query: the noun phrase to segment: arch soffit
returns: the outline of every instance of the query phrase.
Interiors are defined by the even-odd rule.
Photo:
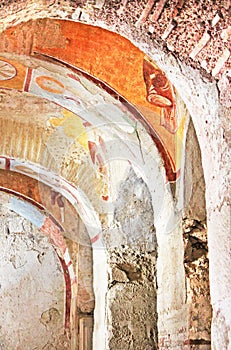
[[[49,237],[51,243],[56,253],[62,267],[65,284],[65,310],[64,327],[68,330],[72,321],[71,310],[71,302],[77,289],[77,282],[70,253],[63,236],[63,229],[50,213],[49,215],[45,208],[31,197],[30,198],[12,189],[6,188],[4,186],[0,186],[0,192],[5,193],[4,198],[1,198],[1,204],[6,206],[17,214],[26,219],[33,225],[41,231],[44,235]]]
[[[182,101],[166,76],[155,63],[150,61],[140,50],[124,37],[104,29],[80,23],[63,20],[45,19],[40,19],[35,21],[30,21],[11,28],[1,34],[1,40],[0,51],[35,57],[50,57],[87,72],[89,76],[94,77],[98,80],[97,84],[104,82],[114,90],[121,97],[134,106],[137,111],[136,115],[145,125],[148,132],[153,138],[164,160],[168,180],[175,181],[179,175],[181,164],[182,143],[184,135],[185,121],[187,112]],[[23,73],[21,68],[21,82],[18,75],[14,78],[1,82],[1,87],[13,88],[43,95],[53,93],[53,100],[58,104],[65,95],[69,102],[75,103],[73,94],[67,92],[62,81],[51,76],[47,76],[37,70],[40,77],[35,77],[35,73],[32,68]],[[23,33],[27,33],[23,41],[18,39]],[[34,82],[35,78],[38,84],[35,89]],[[38,93],[38,85],[42,90]],[[118,124],[118,120],[111,121]],[[26,43],[20,46],[19,42]],[[69,80],[74,77],[68,76]],[[54,94],[59,95],[54,98]]]
[[[224,123],[220,117],[218,110],[219,104],[216,83],[208,80],[201,77],[200,72],[193,69],[183,63],[181,63],[172,55],[159,48],[158,44],[141,31],[134,30],[133,25],[126,22],[124,25],[114,23],[114,19],[112,19],[113,24],[104,18],[100,19],[94,16],[89,16],[86,10],[67,2],[64,8],[60,8],[60,4],[52,2],[52,6],[44,7],[43,3],[38,1],[35,7],[31,7],[27,0],[22,9],[18,8],[16,13],[12,5],[5,5],[3,15],[4,20],[0,28],[0,33],[7,28],[12,28],[12,23],[21,26],[23,21],[31,21],[35,19],[39,20],[45,17],[49,22],[49,19],[60,18],[67,20],[71,18],[79,24],[85,23],[85,25],[98,26],[126,38],[143,52],[150,56],[167,75],[170,80],[177,89],[180,95],[186,104],[193,121],[202,153],[202,161],[205,174],[206,183],[210,183],[211,166],[216,167],[217,160],[211,157],[211,153],[214,147],[208,138],[208,129],[212,134],[217,133],[217,139],[220,140],[220,136],[217,131],[220,127],[224,127]],[[18,13],[23,13],[19,18]],[[24,51],[29,48],[25,46]],[[205,162],[207,159],[209,167]],[[81,18],[79,14],[84,14]],[[6,15],[10,12],[10,16]],[[0,51],[3,51],[1,47]]]
[[[56,59],[60,63],[64,63],[81,69],[97,79],[97,84],[103,81],[110,85],[122,98],[123,105],[128,100],[125,113],[119,121],[109,120],[109,127],[112,122],[115,129],[122,126],[122,134],[135,135],[136,143],[140,140],[136,133],[137,115],[145,125],[148,132],[156,142],[157,148],[162,149],[162,155],[164,159],[167,180],[174,181],[179,177],[181,164],[187,117],[187,112],[185,106],[163,72],[139,50],[127,40],[114,33],[87,25],[65,21],[44,19],[35,21],[33,27],[38,26],[37,30],[41,33],[41,26],[52,28],[59,28],[58,42],[61,42],[65,37],[65,43],[59,45],[48,43],[43,35],[41,43],[38,38],[30,37],[27,42],[33,41],[37,44],[28,51],[16,45],[13,32],[7,32],[2,34],[10,44],[7,49],[11,54],[5,52],[4,43],[1,48],[2,53],[2,62],[6,62],[7,66],[16,68],[20,73],[9,79],[2,80],[0,84],[2,88],[11,89],[11,88],[36,94],[54,101],[75,114],[79,114],[81,108],[86,111],[86,107],[82,108],[81,103],[87,100],[77,98],[68,86],[67,81],[60,80],[60,66],[55,74],[53,63],[48,65],[44,60]],[[158,75],[166,82],[167,94],[154,90],[154,100],[152,100],[153,94],[150,78],[153,73]],[[36,59],[31,59],[35,64],[26,64],[24,59],[14,57],[16,52],[44,59],[43,64],[35,66]],[[81,57],[76,57],[75,43],[71,27],[76,36],[77,29],[80,39],[79,45],[83,45],[79,51]],[[86,47],[85,41],[90,32],[90,43],[99,45],[93,50],[88,50],[86,60],[84,55]],[[105,44],[112,39],[114,45],[112,53],[104,59],[104,54],[108,51]],[[68,81],[80,82],[75,72],[68,76]],[[27,23],[13,29],[19,31],[32,23]],[[105,120],[96,120],[96,125],[105,126]],[[137,112],[134,119],[134,114],[128,117],[130,107]],[[156,102],[156,96],[162,101]],[[99,57],[93,56],[96,51]],[[121,59],[125,64],[121,67]],[[139,68],[137,75],[137,63]],[[49,71],[48,66],[53,68]],[[68,90],[69,96],[65,94]],[[93,65],[95,61],[99,63]],[[23,65],[23,69],[18,67]],[[47,32],[43,29],[42,33]],[[133,81],[134,85],[129,84]],[[157,85],[161,83],[157,81]]]

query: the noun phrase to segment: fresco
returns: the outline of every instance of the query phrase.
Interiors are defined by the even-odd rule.
[[[102,245],[100,234],[101,230],[101,223],[92,205],[86,196],[80,188],[77,188],[67,181],[59,176],[42,167],[29,162],[27,162],[16,159],[4,157],[0,157],[0,169],[15,171],[33,178],[51,187],[54,194],[51,200],[57,200],[59,197],[59,204],[64,210],[63,205],[62,196],[66,198],[75,208],[86,227],[92,243],[94,247]],[[57,243],[57,246],[61,251],[64,255],[65,249],[60,234],[55,227],[50,218],[47,218],[42,225],[43,232],[50,232],[52,240]],[[50,231],[47,229],[47,224]]]
[[[45,235],[49,237],[51,243],[54,247],[63,268],[65,280],[66,288],[66,307],[65,324],[65,328],[70,328],[70,312],[72,291],[75,291],[76,289],[77,282],[69,252],[68,248],[66,244],[61,230],[50,216],[47,216],[44,212],[40,210],[34,205],[22,198],[18,198],[14,195],[11,194],[6,197],[9,203],[5,203],[11,210],[23,217],[29,221],[39,229]]]
[[[160,107],[160,125],[164,127],[169,133],[175,134],[177,130],[177,121],[176,106],[175,97],[172,85],[171,85],[166,76],[153,62],[151,62],[145,57],[143,61],[143,71],[144,79],[146,86],[147,95],[146,98],[148,102],[155,106]]]
[[[14,78],[17,73],[17,71],[15,67],[9,63],[5,61],[2,60],[0,63],[0,81],[10,80],[10,79]]]
[[[179,177],[185,124],[187,113],[183,103],[180,99],[167,77],[156,65],[128,40],[116,34],[100,28],[64,20],[41,19],[33,22],[33,31],[28,36],[27,48],[23,47],[17,39],[15,32],[25,31],[30,32],[32,23],[25,23],[5,31],[0,37],[0,52],[13,52],[32,56],[46,60],[52,60],[58,64],[65,64],[77,68],[81,71],[86,72],[95,84],[106,90],[118,99],[124,101],[123,106],[131,104],[135,109],[132,118],[127,112],[123,113],[120,107],[112,103],[105,108],[105,104],[101,96],[101,105],[99,101],[99,96],[94,100],[88,90],[88,83],[74,73],[62,78],[58,73],[48,72],[44,67],[28,68],[22,65],[18,61],[13,62],[2,57],[2,70],[5,80],[0,80],[0,87],[15,88],[22,91],[26,91],[51,100],[69,110],[90,125],[104,125],[105,132],[110,132],[110,128],[106,128],[105,123],[109,123],[113,120],[117,124],[118,132],[122,131],[131,134],[135,132],[134,116],[144,123],[149,133],[154,135],[153,139],[156,143],[165,163],[167,177],[167,181],[174,181]],[[89,143],[94,160],[94,145]],[[51,32],[55,38],[55,41],[49,39]],[[110,118],[107,117],[110,108]],[[106,193],[103,198],[108,198]],[[24,51],[30,47],[30,51]],[[4,46],[6,41],[8,47]],[[17,74],[13,75],[16,69]]]
[[[21,64],[16,61],[11,62],[11,61],[5,58],[0,58],[0,86],[1,88],[14,89],[21,91],[23,90],[24,81],[26,73],[27,68]]]
[[[6,192],[11,201],[6,206],[17,213],[31,222],[43,233],[54,246],[62,264],[64,272],[69,273],[64,275],[66,282],[67,289],[70,293],[68,299],[77,297],[79,303],[84,303],[84,307],[89,307],[94,304],[94,297],[91,283],[89,283],[89,274],[86,270],[86,265],[91,267],[90,257],[86,258],[86,252],[91,252],[91,244],[83,223],[81,222],[71,206],[61,194],[43,185],[36,180],[27,176],[24,176],[20,173],[4,170],[0,171],[0,194]],[[65,223],[60,222],[59,207],[65,210]],[[71,247],[71,253],[73,257],[73,262],[70,256],[69,249],[69,243],[65,244],[66,239],[74,243],[74,249]],[[71,313],[71,320],[75,319],[76,315],[73,311],[77,309],[70,307]],[[79,243],[82,247],[82,258],[79,257]],[[84,230],[84,234],[79,235],[79,233]],[[41,196],[37,197],[38,190]],[[64,242],[62,236],[66,238]],[[21,192],[22,186],[24,190]],[[46,213],[51,213],[51,216]],[[67,304],[66,309],[69,309]]]

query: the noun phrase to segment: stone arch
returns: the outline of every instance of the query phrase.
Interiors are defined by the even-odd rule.
[[[54,189],[59,190],[59,186],[62,190],[63,189],[66,182],[61,179],[60,180],[56,174],[49,173],[45,168],[37,168],[35,164],[31,163],[27,160],[26,162],[19,159],[6,157],[5,156],[1,158],[1,167],[16,171],[17,172],[28,175],[54,187]],[[16,155],[19,151],[18,156],[21,157],[20,151],[26,152],[28,151],[26,158],[32,159],[38,159],[36,152],[32,155],[30,148],[22,149],[15,150],[11,143],[9,148],[4,150],[4,154],[11,154]],[[166,196],[165,200],[163,202],[167,200],[169,205],[169,200],[171,200],[171,195],[169,189],[164,195],[165,179],[165,175],[163,169],[160,179],[160,185],[162,189],[161,196],[160,198]],[[129,159],[129,161],[133,163],[135,161],[137,168],[139,165],[136,158],[133,154],[133,160],[130,154],[125,152],[126,153],[119,155],[125,160]],[[155,190],[151,182],[152,178],[148,179],[149,178],[145,179],[149,182],[153,192],[152,193],[155,197]],[[70,194],[66,197],[75,204],[70,198],[72,196],[68,190],[63,192],[60,190],[63,195],[66,195],[66,192]],[[150,159],[150,155],[144,153],[143,156],[146,159]],[[30,147],[32,141],[28,138],[27,147]],[[145,137],[145,131],[141,131],[140,137]],[[137,148],[139,153],[139,148],[133,141],[133,146]],[[159,209],[159,217],[163,216],[163,213]],[[142,173],[143,170],[141,166],[139,172],[143,175],[146,175]],[[157,168],[157,164],[153,162],[152,166]],[[168,218],[168,213],[164,211],[164,215]],[[18,138],[19,144],[21,144],[20,138]],[[112,156],[116,157],[118,155],[116,153]],[[162,220],[158,218],[160,224]],[[153,154],[157,155],[156,150]],[[102,253],[100,259],[102,262]],[[157,199],[154,203],[157,204]],[[72,193],[74,189],[72,186]],[[150,139],[149,143],[152,141]],[[6,142],[6,146],[8,146]],[[102,288],[102,284],[100,287]],[[38,148],[41,149],[41,147]],[[102,295],[102,289],[101,292]]]
[[[12,263],[16,271],[13,274],[15,281],[20,281],[22,290],[18,294],[18,308],[15,313],[16,315],[14,330],[7,333],[6,329],[3,327],[3,340],[2,346],[6,346],[10,348],[23,345],[26,338],[28,343],[34,346],[50,346],[53,341],[56,346],[61,343],[64,348],[69,348],[70,344],[76,341],[74,334],[71,334],[71,330],[75,321],[73,313],[76,285],[76,281],[72,263],[68,248],[61,234],[60,226],[51,215],[47,216],[41,205],[19,193],[7,188],[1,187],[1,213],[3,224],[1,228],[7,230],[6,241],[12,237],[16,247],[22,239],[24,243],[22,246],[23,252],[14,250],[12,241],[12,253],[6,251],[2,251],[2,258],[5,254],[5,265]],[[10,308],[14,307],[14,292],[12,292],[5,286],[2,291],[2,296],[9,300],[11,297]],[[32,311],[33,316],[27,318],[25,314],[25,302],[29,302],[27,306],[35,306],[35,310]],[[12,221],[11,227],[5,221],[7,210],[15,218],[16,222]],[[46,263],[46,255],[51,253],[53,248],[55,257],[50,262],[50,269]],[[22,320],[25,324],[25,327],[31,327],[30,333],[24,332],[20,325],[21,324],[19,311],[21,312]],[[29,274],[33,273],[36,274],[36,268],[43,275],[39,276],[38,287],[33,281],[36,276]],[[43,281],[45,270],[51,280],[46,287],[43,285]],[[37,292],[43,300],[39,308],[35,296]],[[24,300],[22,291],[25,286],[21,284],[24,282],[29,290],[25,292],[25,300]],[[37,336],[37,331],[39,328],[43,335],[40,341]],[[12,282],[12,290],[17,289],[17,283]],[[52,274],[58,278],[57,283],[52,278]],[[53,299],[45,296],[54,293]],[[13,341],[9,341],[13,332],[14,334]],[[60,286],[60,272],[63,280]],[[4,245],[4,235],[1,231],[2,239]],[[57,291],[51,290],[52,284]],[[31,266],[30,257],[35,266]],[[40,290],[35,290],[37,286]],[[12,312],[12,308],[8,311]],[[31,226],[27,224],[30,222]],[[46,331],[42,328],[45,327]]]
[[[54,181],[54,175],[44,168],[42,170],[36,164],[26,161],[1,157],[1,171],[0,190],[12,194],[12,198],[17,195],[19,198],[11,201],[10,209],[26,218],[30,221],[35,222],[35,226],[39,229],[44,236],[48,236],[58,252],[58,256],[61,264],[66,285],[66,297],[65,306],[66,310],[65,321],[65,333],[69,339],[68,346],[74,349],[84,341],[83,332],[79,331],[80,324],[87,316],[88,322],[88,341],[92,344],[92,316],[95,302],[93,293],[91,244],[97,243],[97,239],[91,240],[90,233],[88,234],[84,224],[78,216],[75,204],[74,187],[71,185],[71,192],[63,193],[59,181]],[[54,186],[55,182],[59,184],[59,187]],[[60,206],[59,200],[62,200],[62,206]],[[101,259],[103,259],[103,254],[100,255]],[[16,168],[12,165],[16,163]],[[56,180],[58,179],[58,175],[56,175]],[[49,178],[49,174],[53,176]],[[83,230],[79,233],[79,229]]]
[[[151,56],[168,75],[171,81],[176,87],[184,100],[191,115],[195,126],[202,152],[202,159],[205,175],[205,179],[207,188],[206,195],[207,210],[209,214],[209,225],[210,245],[211,256],[217,247],[216,240],[217,242],[215,228],[225,220],[229,227],[227,212],[228,214],[227,195],[227,184],[222,182],[214,193],[214,184],[217,179],[216,170],[221,166],[221,160],[219,155],[212,157],[212,152],[213,146],[210,138],[208,132],[214,135],[213,140],[215,147],[219,147],[221,150],[220,154],[227,154],[227,143],[221,143],[222,133],[218,129],[222,130],[225,126],[218,114],[223,112],[218,102],[218,96],[215,83],[205,82],[201,78],[199,73],[184,65],[179,64],[173,57],[166,54],[161,50],[156,47],[151,46],[152,44],[151,40],[141,35],[139,39],[135,38],[132,28],[126,35],[131,41],[136,43],[142,50]],[[215,288],[216,272],[220,270],[215,264],[215,258],[211,269],[212,273],[213,289],[212,295],[213,299],[214,310],[218,310],[220,306],[219,301],[219,295],[223,295],[225,301],[228,297],[228,292],[222,290],[222,283],[219,283],[220,288]],[[125,35],[125,27],[118,29]],[[223,232],[220,237],[223,243],[225,240]],[[221,273],[225,281],[225,270]],[[102,26],[106,27],[108,25],[103,22]],[[192,80],[188,80],[188,76],[192,76]],[[227,171],[222,166],[223,172]],[[203,114],[203,119],[199,118]],[[224,289],[228,291],[229,287]],[[202,98],[205,103],[202,103]]]
[[[129,152],[124,152],[124,151],[120,144],[122,142],[117,142],[120,149],[119,157],[123,160],[135,163],[136,167],[143,178],[143,175],[150,188],[153,199],[153,204],[155,212],[155,225],[158,226],[158,231],[160,231],[162,226],[167,225],[167,229],[170,230],[172,225],[178,225],[174,221],[174,216],[172,210],[172,205],[171,192],[168,184],[165,184],[165,172],[162,166],[158,152],[154,149],[147,152],[146,147],[150,149],[152,142],[152,138],[148,137],[145,129],[142,129],[142,125],[136,131],[139,135],[134,134],[133,138],[127,146],[130,146]],[[55,93],[55,94],[59,93],[58,89],[63,88],[62,83],[58,83],[53,76],[47,80],[47,83],[55,83],[55,88],[48,92]],[[109,159],[110,162],[114,158],[118,158],[118,153],[113,154],[113,150],[109,148],[111,152]],[[102,329],[101,336],[97,336],[97,342],[101,341],[103,345],[103,336],[104,329]],[[142,151],[139,143],[139,139],[146,143],[145,147]],[[32,176],[34,171],[36,173],[35,169],[33,170],[26,171],[24,166],[24,172]],[[41,179],[45,176],[44,171],[40,168],[39,175]],[[26,81],[24,85],[26,91],[28,88],[28,82]],[[50,181],[56,183],[55,174]],[[33,73],[29,67],[28,73],[30,77]],[[101,302],[101,309],[100,313],[103,314],[104,310],[102,307],[103,303]],[[147,164],[143,167],[139,163],[142,161]],[[100,300],[102,300],[102,285],[100,285],[101,292]],[[14,169],[19,169],[22,165],[18,164]],[[131,146],[133,147],[136,154],[132,154]],[[102,268],[102,252],[99,259],[101,263]],[[39,80],[40,85],[44,86],[44,74],[42,84]],[[107,142],[109,147],[113,146],[111,142]],[[103,328],[104,323],[103,319],[100,327]],[[155,185],[152,179],[155,175]],[[17,160],[12,160],[12,163],[17,162]],[[160,173],[160,177],[155,173]],[[5,150],[6,154],[10,151]],[[10,59],[8,55],[8,64]],[[62,70],[59,66],[59,72]],[[27,160],[27,168],[29,164]],[[93,280],[97,281],[97,277]],[[128,126],[124,123],[127,129]],[[155,190],[158,186],[158,191]],[[30,154],[26,157],[29,158]],[[28,142],[29,145],[32,142]],[[106,267],[104,263],[104,269]],[[114,178],[113,183],[116,179]],[[117,125],[115,125],[116,130]],[[61,188],[63,187],[61,183]],[[97,290],[97,285],[95,290]],[[149,170],[150,165],[151,169]],[[124,112],[128,114],[128,112]]]

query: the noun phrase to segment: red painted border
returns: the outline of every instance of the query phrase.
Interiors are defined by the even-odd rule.
[[[27,68],[26,78],[25,79],[24,83],[23,90],[27,92],[29,91],[29,88],[32,77],[33,69],[31,68]]]
[[[71,285],[71,281],[69,273],[68,267],[63,259],[57,254],[59,258],[60,262],[62,266],[65,283],[66,289],[66,291],[65,296],[66,294],[65,309],[65,329],[69,329],[70,327],[70,319],[71,301],[72,296]]]
[[[151,137],[157,148],[163,160],[166,173],[166,177],[167,181],[172,182],[176,181],[180,174],[180,170],[174,172],[171,165],[173,162],[168,152],[165,148],[162,142],[160,137],[157,133],[151,126],[147,120],[137,109],[137,108],[130,103],[115,90],[110,86],[103,81],[100,80],[83,70],[57,58],[44,54],[35,54],[34,56],[39,59],[45,61],[49,60],[49,63],[60,64],[71,70],[75,73],[83,76],[90,81],[107,92],[111,96],[122,103],[126,109],[128,109],[130,113],[134,116],[134,120],[138,120],[145,128],[147,132]],[[69,74],[68,76],[73,79]]]
[[[68,267],[65,262],[58,254],[55,246],[53,246],[56,253],[60,261],[63,271],[65,283],[66,290],[65,297],[65,325],[64,323],[65,329],[69,329],[70,327],[70,316],[71,300],[72,296],[71,285],[71,281],[69,273]],[[0,186],[0,191],[5,192],[9,194],[11,194],[24,200],[35,206],[39,209],[45,213],[46,212],[47,212],[45,207],[44,207],[33,199],[26,196],[13,190]],[[62,232],[64,231],[62,227],[61,226],[51,214],[48,215],[50,216],[45,216],[51,219],[53,223],[57,226],[60,231]]]

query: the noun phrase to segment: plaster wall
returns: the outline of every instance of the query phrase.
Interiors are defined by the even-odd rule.
[[[7,208],[6,195],[1,192],[0,197],[0,213],[1,219],[0,223],[1,231],[0,276],[1,285],[0,292],[1,309],[0,314],[0,346],[2,350],[29,349],[69,349],[70,343],[68,338],[64,332],[65,306],[65,288],[62,267],[53,247],[45,236],[27,220]]]
[[[230,209],[230,154],[229,150],[230,146],[230,111],[219,104],[219,98],[216,83],[203,80],[198,72],[182,64],[177,63],[167,56],[163,56],[151,47],[149,49],[152,53],[152,57],[162,66],[163,70],[167,71],[169,78],[175,86],[186,104],[193,121],[201,150],[206,189],[206,204],[208,231],[208,244],[210,264],[210,283],[211,301],[213,309],[212,338],[212,348],[218,349],[222,346],[228,350],[229,344],[225,341],[223,330],[230,328],[230,318],[225,310],[229,310],[230,290],[230,252],[231,242],[229,233],[231,228]],[[218,319],[223,321],[217,321],[217,315],[223,315]]]

